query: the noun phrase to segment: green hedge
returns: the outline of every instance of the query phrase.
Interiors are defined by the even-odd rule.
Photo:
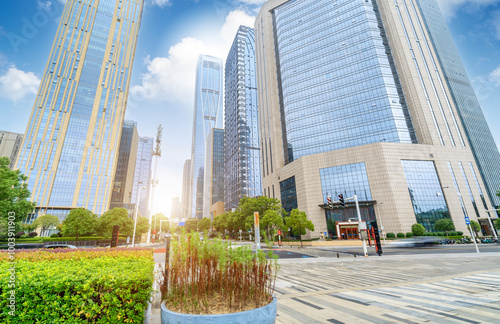
[[[8,286],[10,262],[0,262],[0,323],[143,323],[145,310],[152,292],[154,263],[151,250],[121,251],[108,250],[101,253],[92,250],[63,253],[48,252],[23,253],[29,256],[24,258],[22,253],[16,254],[16,309],[14,317],[10,316],[7,297],[11,290]],[[52,253],[49,258],[43,257]]]
[[[413,232],[407,232],[406,234],[406,238],[413,238],[414,237]]]
[[[387,233],[386,237],[389,238],[395,238],[396,237],[394,233],[388,232],[390,233]]]
[[[75,237],[59,237],[55,238],[47,237],[43,237],[43,242],[48,242],[67,241],[75,241]],[[78,237],[78,241],[83,241],[100,240],[105,238],[103,237]]]
[[[403,233],[397,233],[397,237],[400,238],[404,238],[405,236],[405,234]]]

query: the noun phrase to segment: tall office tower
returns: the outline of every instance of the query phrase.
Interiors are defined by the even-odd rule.
[[[433,46],[452,98],[463,126],[464,130],[477,164],[478,170],[484,182],[488,196],[495,207],[500,208],[500,198],[495,193],[500,190],[500,173],[498,169],[500,162],[500,155],[476,96],[466,72],[461,59],[436,0],[418,0],[416,1],[431,42]]]
[[[210,217],[211,207],[218,202],[224,202],[224,138],[225,134],[224,129],[213,128],[210,132],[207,140],[205,164],[204,181],[203,217]]]
[[[225,70],[225,172],[224,184],[225,209],[229,210],[238,206],[240,199],[246,196],[253,197],[262,196],[262,182],[258,125],[258,110],[255,53],[255,41],[254,30],[244,26],[240,26],[234,40],[226,61]]]
[[[28,178],[28,187],[31,192],[31,200],[37,204],[34,218],[38,214],[53,214],[63,220],[71,209],[79,207],[87,208],[97,214],[103,214],[109,207],[118,152],[121,129],[124,117],[131,73],[144,0],[67,0],[27,126],[23,143],[16,165]]]
[[[363,220],[377,220],[386,232],[409,232],[413,223],[419,223],[432,232],[437,220],[451,217],[458,231],[468,232],[464,216],[481,222],[484,235],[491,231],[486,209],[491,208],[489,199],[480,199],[485,189],[439,61],[456,58],[437,55],[418,7],[413,0],[376,1],[326,0],[271,0],[264,4],[255,22],[258,97],[260,124],[260,138],[265,142],[262,147],[264,195],[279,198],[287,211],[297,208],[306,212],[315,225],[315,231],[307,234],[315,238],[325,231],[340,238],[356,238],[358,229],[349,221],[357,216],[353,200],[348,199],[357,195]],[[345,209],[337,202],[342,194],[347,203]],[[330,209],[327,203],[330,195],[335,207]]]
[[[182,214],[181,218],[190,218],[192,214],[191,205],[192,202],[191,199],[192,182],[191,177],[192,173],[191,172],[191,160],[189,159],[185,161],[183,169],[183,175],[182,198]]]
[[[134,176],[134,180],[131,203],[134,204],[139,204],[139,212],[142,217],[149,217],[150,212],[149,207],[150,194],[152,177],[152,153],[154,145],[154,139],[149,137],[140,137],[137,152],[137,156]],[[141,187],[145,187],[145,189],[140,190]],[[138,196],[140,192],[140,198]]]
[[[136,122],[124,120],[123,124],[120,141],[118,160],[115,173],[114,183],[110,205],[110,209],[115,208],[127,208],[130,214],[133,214],[135,206],[131,202],[137,158],[137,154],[139,139]]]
[[[191,201],[191,213],[190,217],[201,219],[203,212],[204,174],[205,150],[207,137],[212,128],[223,128],[223,101],[222,97],[223,83],[223,63],[222,59],[205,55],[200,55],[197,65],[196,71],[195,100],[193,118],[193,129],[191,159],[191,178],[192,182]]]
[[[171,208],[170,219],[173,220],[173,219],[177,220],[182,218],[182,210],[181,206],[180,197],[173,197],[171,203]]]
[[[23,134],[14,133],[5,131],[0,131],[0,157],[8,157],[10,161],[10,168],[14,165],[16,159],[23,139]]]

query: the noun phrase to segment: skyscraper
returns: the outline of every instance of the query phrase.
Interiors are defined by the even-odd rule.
[[[191,213],[190,217],[201,219],[203,213],[204,173],[205,151],[207,137],[212,128],[223,128],[223,99],[222,95],[223,85],[223,63],[222,59],[200,54],[196,70],[195,99],[193,118],[193,130],[191,160],[192,165],[191,170],[192,189],[191,194]]]
[[[134,180],[131,203],[134,204],[139,204],[139,212],[142,217],[149,217],[150,212],[149,207],[150,194],[152,177],[152,154],[154,143],[154,139],[149,137],[140,137],[137,152],[137,157],[134,176]],[[141,190],[139,189],[144,186],[147,188]],[[138,196],[140,190],[140,198]]]
[[[0,157],[8,157],[10,161],[10,168],[14,165],[16,159],[23,139],[23,135],[21,134],[3,131],[0,131]]]
[[[68,0],[64,8],[26,130],[21,150],[16,165],[28,178],[28,187],[31,192],[31,200],[37,203],[35,214],[53,214],[63,220],[72,208],[84,207],[98,214],[104,213],[109,207],[118,152],[121,129],[125,112],[130,79],[144,0],[110,0],[92,1]]]
[[[134,209],[131,202],[137,158],[137,153],[139,141],[139,137],[137,129],[137,123],[134,121],[129,121],[125,120],[123,123],[120,141],[118,160],[115,173],[113,190],[111,199],[110,208],[127,208],[133,215]]]
[[[225,189],[225,209],[229,210],[238,206],[239,200],[245,196],[254,197],[262,195],[261,155],[259,145],[259,132],[255,53],[255,38],[253,29],[245,26],[240,26],[226,60],[225,71],[225,175],[224,183]]]
[[[223,129],[213,128],[209,134],[207,140],[205,166],[204,189],[203,213],[203,217],[210,217],[211,206],[218,202],[224,202],[224,141],[225,133]]]
[[[191,160],[189,159],[185,161],[183,169],[183,175],[182,198],[182,214],[181,218],[190,218],[192,214],[191,203],[192,205],[191,196],[192,184],[191,175],[192,177],[191,168]]]
[[[490,200],[496,208],[500,207],[500,198],[495,193],[500,190],[500,173],[498,169],[500,162],[500,154],[496,145],[467,74],[444,18],[441,13],[436,0],[417,0],[417,4],[437,57],[445,80],[451,93],[451,97],[455,105],[477,164],[478,170],[485,184]]]
[[[382,1],[320,0],[271,0],[264,4],[255,22],[258,97],[260,121],[260,136],[262,140],[263,178],[264,195],[279,198],[287,211],[297,208],[306,212],[315,225],[315,232],[307,234],[315,238],[324,230],[337,237],[355,237],[357,232],[348,221],[356,216],[356,208],[350,198],[357,194],[363,220],[377,220],[386,232],[409,232],[413,223],[419,223],[432,232],[437,220],[451,217],[458,231],[467,232],[464,215],[488,225],[486,209],[491,208],[488,199],[480,199],[486,188],[477,173],[477,167],[454,102],[438,61],[438,56],[425,28],[421,13],[411,0]],[[343,195],[347,202],[345,209],[337,202],[332,210],[327,203],[329,196],[334,202],[339,200],[338,195]],[[482,234],[488,234],[489,226],[484,226]],[[454,59],[442,55],[441,60]]]

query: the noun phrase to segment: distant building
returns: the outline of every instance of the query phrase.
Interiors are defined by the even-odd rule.
[[[181,219],[182,217],[182,207],[180,199],[180,197],[174,197],[171,202],[171,206],[170,219]]]
[[[181,218],[190,218],[192,214],[191,203],[192,177],[191,179],[192,174],[191,169],[191,160],[189,159],[185,161],[183,169],[183,175],[182,198],[182,214]]]
[[[134,205],[131,204],[137,158],[137,153],[139,141],[139,137],[137,129],[137,125],[135,121],[129,121],[125,120],[122,127],[118,159],[114,180],[114,184],[113,189],[110,206],[110,209],[119,207],[129,209],[129,213],[133,215],[134,209]]]
[[[149,217],[150,215],[149,205],[152,175],[151,166],[152,168],[152,152],[154,144],[154,139],[149,137],[140,137],[138,146],[136,163],[135,165],[134,182],[132,192],[131,204],[137,204],[139,199],[139,214],[144,217]],[[140,190],[140,198],[138,198],[139,190]],[[140,189],[143,186],[146,188],[141,190]]]
[[[219,202],[214,203],[210,208],[210,215],[209,217],[213,222],[214,218],[215,217],[221,215],[225,213],[225,207],[224,202],[219,201]]]
[[[203,211],[203,217],[210,217],[211,206],[217,202],[224,202],[224,129],[213,128],[209,134],[207,139],[204,180]]]
[[[259,146],[259,128],[258,111],[254,29],[240,25],[226,61],[225,70],[225,174],[224,184],[225,208],[229,210],[238,206],[240,198],[246,197],[254,197],[262,195],[261,155]]]
[[[10,161],[10,167],[12,168],[19,152],[23,137],[23,134],[14,133],[5,131],[0,131],[0,157],[8,157]]]
[[[200,55],[196,69],[195,100],[193,115],[193,129],[191,159],[191,175],[192,186],[191,195],[191,213],[190,217],[201,219],[203,212],[204,174],[205,150],[207,137],[212,128],[223,128],[223,59],[205,55]]]

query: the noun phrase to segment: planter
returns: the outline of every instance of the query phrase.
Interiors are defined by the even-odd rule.
[[[255,323],[264,324],[274,324],[277,314],[277,297],[274,297],[272,302],[265,306],[251,310],[241,312],[225,314],[207,315],[203,315],[185,314],[173,312],[167,309],[164,302],[161,305],[161,324],[185,324],[202,323],[225,324],[251,324]]]

